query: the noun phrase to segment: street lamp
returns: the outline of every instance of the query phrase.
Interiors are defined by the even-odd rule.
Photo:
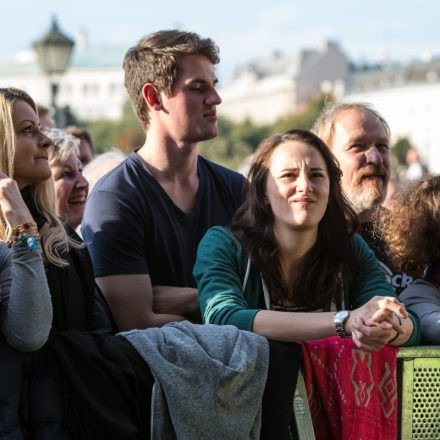
[[[44,73],[48,76],[51,88],[51,106],[54,112],[55,121],[57,125],[60,121],[56,103],[56,99],[59,87],[59,82],[60,78],[65,72],[69,62],[72,50],[75,42],[60,32],[55,16],[53,17],[51,27],[45,35],[34,43],[34,47],[36,51],[39,64]]]

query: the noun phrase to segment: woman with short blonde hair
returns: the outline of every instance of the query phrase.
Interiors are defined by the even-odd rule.
[[[49,150],[49,164],[51,168],[55,187],[55,203],[56,213],[61,220],[66,222],[72,229],[76,230],[82,222],[86,202],[89,190],[88,180],[83,176],[83,167],[81,162],[77,155],[80,140],[60,129],[49,129],[44,132],[52,139],[53,145]]]

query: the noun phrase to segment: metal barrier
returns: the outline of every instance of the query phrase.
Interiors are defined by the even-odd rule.
[[[415,347],[401,347],[397,355],[398,369],[398,389],[400,405],[398,418],[399,438],[403,440],[421,440],[440,439],[440,347],[430,346],[419,346]],[[300,440],[311,440],[315,439],[303,376],[300,369],[298,376],[298,381],[294,399],[294,411]]]
[[[293,405],[294,413],[298,431],[298,436],[300,440],[315,440],[315,438],[312,421],[310,410],[308,402],[307,393],[303,374],[302,373],[300,368],[298,372],[297,384],[295,392]]]
[[[404,347],[399,350],[398,356],[398,370],[400,402],[399,424],[400,436],[401,440],[421,439],[425,440],[432,439],[440,439],[440,347],[426,346]]]

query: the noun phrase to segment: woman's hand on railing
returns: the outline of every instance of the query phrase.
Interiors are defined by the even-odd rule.
[[[349,319],[346,324],[347,331],[351,331],[353,342],[360,348],[370,351],[376,351],[380,349],[391,340],[397,334],[403,334],[404,330],[399,321],[394,318],[394,314],[404,319],[408,316],[405,308],[403,304],[393,297],[384,297],[376,296],[359,308],[352,311]]]

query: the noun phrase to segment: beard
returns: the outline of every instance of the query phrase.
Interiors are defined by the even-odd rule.
[[[384,168],[371,165],[360,170],[359,171],[354,182],[346,190],[346,194],[352,205],[356,213],[359,214],[377,207],[383,202],[386,196],[386,187],[388,180],[388,173]]]

